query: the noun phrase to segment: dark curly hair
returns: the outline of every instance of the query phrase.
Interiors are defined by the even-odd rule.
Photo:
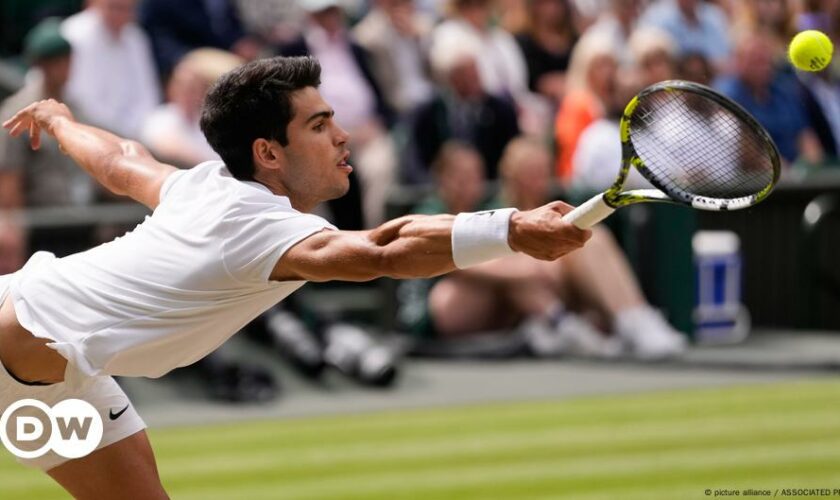
[[[288,145],[287,127],[294,115],[291,99],[292,93],[306,87],[319,87],[321,67],[314,57],[275,57],[253,61],[241,66],[222,76],[212,87],[207,94],[201,114],[200,126],[208,142],[220,156],[234,177],[241,180],[252,180],[255,172],[252,154],[252,143],[259,138],[275,140],[284,146]]]

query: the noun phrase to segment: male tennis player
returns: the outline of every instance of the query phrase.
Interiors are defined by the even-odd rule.
[[[321,218],[307,213],[321,202],[342,196],[348,188],[348,135],[333,119],[333,112],[317,91],[321,68],[314,58],[275,58],[252,62],[223,76],[208,94],[200,123],[208,141],[225,161],[203,163],[187,171],[157,162],[138,144],[75,121],[66,106],[50,99],[27,106],[3,125],[16,137],[28,131],[32,147],[39,148],[41,131],[55,137],[65,152],[109,190],[127,195],[155,211],[127,236],[61,260],[48,253],[36,253],[20,271],[0,278],[0,412],[18,399],[35,398],[51,404],[74,397],[93,403],[104,419],[104,437],[98,449],[86,457],[67,461],[51,452],[38,459],[20,461],[43,470],[77,498],[166,498],[143,423],[111,375],[156,377],[204,357],[255,317],[309,281],[343,280],[362,281],[382,277],[430,277],[519,251],[551,261],[583,245],[591,235],[561,220],[570,207],[556,202],[528,212],[503,209],[482,213],[398,218],[368,232],[339,231]]]

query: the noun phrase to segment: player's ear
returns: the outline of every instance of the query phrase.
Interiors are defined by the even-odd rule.
[[[286,160],[285,151],[276,141],[259,138],[252,143],[252,153],[254,160],[255,166],[273,170],[285,168]]]

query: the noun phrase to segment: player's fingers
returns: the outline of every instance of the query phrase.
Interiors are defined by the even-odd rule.
[[[33,150],[39,150],[41,143],[41,139],[40,128],[36,122],[32,121],[29,128],[30,140],[30,144]]]
[[[581,229],[571,224],[564,224],[564,225],[559,234],[558,246],[569,248],[582,248],[592,236],[592,231],[588,229]]]
[[[560,201],[554,201],[548,205],[550,209],[562,215],[564,215],[572,211],[575,207],[564,202]]]
[[[11,125],[11,129],[9,130],[9,134],[14,137],[18,137],[27,129],[27,125],[26,120],[21,120],[16,122]]]
[[[2,128],[10,129],[14,124],[18,118],[18,114],[15,114],[15,115],[3,122],[2,126],[4,127]]]
[[[3,123],[3,128],[9,128],[22,121],[26,121],[26,118],[29,116],[28,111],[34,105],[30,104],[16,113],[10,118]]]
[[[589,229],[580,229],[575,226],[570,224],[568,229],[563,235],[570,241],[582,245],[591,238],[593,232]]]

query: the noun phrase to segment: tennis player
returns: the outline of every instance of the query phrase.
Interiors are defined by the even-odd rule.
[[[75,121],[66,106],[51,99],[25,107],[3,125],[14,137],[28,132],[32,148],[39,148],[41,131],[55,137],[65,152],[106,188],[147,205],[154,213],[127,235],[87,251],[59,259],[45,252],[35,253],[20,271],[0,278],[0,412],[18,399],[35,398],[49,404],[75,397],[95,405],[104,423],[104,437],[97,451],[70,461],[53,453],[21,462],[43,470],[76,498],[166,498],[143,422],[111,375],[156,377],[201,359],[258,315],[309,281],[345,280],[363,281],[381,277],[430,277],[517,252],[552,261],[582,246],[591,234],[561,220],[571,207],[558,201],[529,212],[506,209],[485,212],[399,218],[367,232],[339,231],[322,218],[307,213],[320,203],[341,196],[348,190],[348,134],[333,120],[333,111],[319,94],[320,65],[314,58],[275,58],[251,62],[223,76],[208,93],[201,118],[202,131],[224,162],[207,162],[185,171],[158,162],[140,145]]]

